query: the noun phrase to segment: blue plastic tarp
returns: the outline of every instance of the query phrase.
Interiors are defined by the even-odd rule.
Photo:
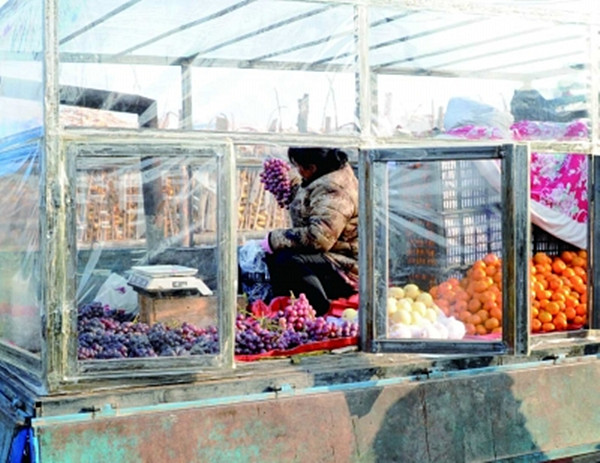
[[[28,176],[32,167],[39,158],[42,148],[42,140],[43,130],[40,128],[35,128],[0,140],[0,176],[10,175],[24,170],[23,175]]]
[[[11,446],[11,450],[8,463],[20,463],[29,462],[34,463],[38,461],[37,454],[37,450],[35,444],[35,440],[32,428],[23,428],[18,431],[14,438]]]

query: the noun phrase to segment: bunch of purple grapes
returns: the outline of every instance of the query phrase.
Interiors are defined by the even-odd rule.
[[[305,294],[301,293],[297,298],[291,298],[289,303],[283,310],[279,310],[276,315],[279,327],[283,329],[292,328],[297,331],[303,331],[305,327],[305,323],[309,320],[314,320],[316,316],[316,312],[310,304]]]
[[[235,333],[235,355],[246,354],[258,354],[265,353],[276,348],[277,333],[266,326],[262,326],[266,323],[268,326],[268,320],[264,319],[258,319],[250,315],[238,314],[236,318]]]
[[[129,321],[135,317],[122,309],[114,309],[99,302],[91,302],[78,308],[78,320],[94,318],[109,318],[114,319],[120,322]]]
[[[358,324],[354,322],[343,321],[342,323],[328,322],[322,317],[319,317],[313,320],[309,320],[306,325],[306,331],[311,339],[314,341],[321,341],[334,338],[353,337],[358,336]]]
[[[312,342],[310,338],[308,333],[304,331],[296,331],[293,329],[286,329],[282,331],[278,337],[276,344],[276,348],[279,350],[288,350]]]
[[[260,174],[260,180],[263,184],[266,191],[273,193],[280,208],[288,208],[292,198],[291,195],[291,183],[288,174],[291,168],[289,164],[282,160],[277,158],[268,158],[263,163],[263,170]]]
[[[316,312],[310,304],[306,296],[302,293],[296,298],[292,298],[289,305],[277,314],[279,326],[285,329],[290,327],[297,332],[306,333],[308,342],[313,342],[342,337],[352,337],[358,335],[358,324],[345,321],[341,323],[337,323],[333,321],[328,322],[324,317],[316,317]]]

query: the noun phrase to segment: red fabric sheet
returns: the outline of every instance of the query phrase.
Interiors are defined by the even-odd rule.
[[[310,343],[298,346],[292,349],[284,350],[274,350],[261,354],[239,355],[234,356],[236,361],[245,362],[260,360],[265,358],[284,357],[288,357],[301,354],[324,350],[331,350],[358,344],[358,337],[347,337],[343,338],[335,338],[328,340]]]

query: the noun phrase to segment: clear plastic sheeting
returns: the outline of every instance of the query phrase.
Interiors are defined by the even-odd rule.
[[[483,134],[492,139],[520,139],[523,121],[564,124],[580,121],[585,126],[589,126],[589,72],[584,64],[588,59],[588,28],[582,24],[565,24],[529,17],[487,14],[483,11],[472,14],[456,12],[413,11],[403,15],[392,9],[373,9],[371,16],[369,63],[378,80],[378,134],[388,136],[393,135],[411,138],[428,138],[464,136],[470,138]],[[472,113],[469,106],[452,104],[458,99],[480,104],[479,111]],[[549,139],[562,139],[559,129]],[[578,138],[588,140],[587,131]],[[528,133],[536,140],[541,134]],[[495,118],[489,118],[490,110],[494,111]],[[545,132],[543,139],[548,139],[550,132]],[[485,111],[481,111],[483,105],[489,106]]]
[[[58,0],[58,31],[60,103],[78,112],[78,117],[63,118],[60,124],[93,127],[151,127],[221,131],[342,134],[358,132],[356,79],[359,72],[358,63],[368,62],[373,79],[366,83],[376,104],[373,108],[373,132],[379,135],[430,138],[460,127],[448,127],[444,120],[451,98],[470,98],[497,108],[515,119],[565,123],[588,118],[589,62],[589,30],[585,21],[597,19],[598,7],[594,2],[473,2],[472,6],[450,8],[445,2],[430,2],[431,10],[398,4],[396,8],[366,5],[365,14],[369,29],[368,44],[363,50],[357,38],[359,10],[352,3],[260,0],[248,1],[206,1],[178,0],[167,3],[151,0],[108,0],[100,3],[75,0]],[[3,29],[3,74],[18,81],[3,83],[5,98],[42,100],[38,90],[41,81],[42,1],[36,0],[9,1],[0,7]],[[499,130],[502,139],[510,139],[503,127],[472,120],[470,124]],[[24,118],[41,121],[41,112]]]
[[[10,1],[0,3],[0,138],[16,134],[35,127],[39,127],[42,123],[42,105],[43,99],[42,76],[42,33],[43,27],[42,0]]]
[[[521,11],[529,11],[531,15],[537,14],[541,16],[548,15],[569,15],[573,14],[579,17],[596,18],[600,13],[600,5],[593,0],[490,0],[485,3],[486,7],[490,9],[499,8],[514,10],[518,8]]]
[[[470,340],[501,340],[502,313],[502,219],[499,193],[479,174],[478,165],[484,160],[457,160],[413,162],[395,161],[376,163],[376,182],[381,182],[384,193],[380,203],[375,205],[376,233],[383,235],[376,240],[378,246],[388,246],[388,261],[380,264],[388,267],[381,274],[387,276],[386,337],[393,339]]]
[[[121,245],[125,243],[139,243],[151,239],[156,235],[159,241],[167,240],[168,244],[190,244],[206,241],[214,244],[216,237],[216,162],[212,161],[195,161],[192,168],[185,160],[169,157],[162,159],[150,156],[133,158],[126,163],[123,158],[94,158],[81,161],[77,181],[77,217],[78,243],[83,246],[98,243],[106,245]],[[149,222],[146,213],[152,213],[153,220]],[[152,201],[152,210],[148,210],[148,201]]]
[[[41,292],[40,269],[40,217],[39,202],[40,162],[42,143],[39,130],[33,130],[0,140],[0,181],[3,193],[0,199],[0,213],[3,218],[0,225],[0,341],[39,354],[41,346],[41,315],[40,296]]]
[[[436,146],[466,147],[497,142],[531,144],[532,222],[554,237],[583,248],[587,239],[587,217],[582,214],[586,185],[578,203],[565,201],[570,185],[546,182],[546,171],[560,165],[585,177],[583,160],[598,143],[597,80],[596,46],[600,7],[592,0],[389,1],[347,0],[102,0],[0,0],[0,180],[4,185],[0,208],[0,341],[34,353],[47,349],[40,369],[74,377],[89,367],[62,355],[65,345],[70,356],[77,308],[79,360],[217,354],[207,362],[233,364],[234,344],[235,246],[287,225],[289,217],[259,182],[263,161],[270,157],[285,159],[287,146],[338,146],[350,152],[352,165],[372,162],[354,155],[359,147]],[[376,327],[384,341],[409,337],[395,325],[455,319],[457,331],[419,332],[420,338],[457,340],[466,351],[464,339],[497,339],[502,316],[501,293],[502,232],[498,157],[490,155],[479,161],[469,157],[410,161],[392,156],[378,160],[373,168],[377,188],[374,201],[377,258],[365,273],[379,285],[362,291],[376,298],[375,312],[389,303]],[[556,224],[565,215],[577,222],[576,241]],[[41,229],[62,232],[40,255]],[[76,259],[76,286],[64,281]],[[563,258],[583,259],[585,248]],[[411,323],[402,311],[411,303]],[[39,305],[46,296],[53,310]],[[45,203],[54,216],[45,217]],[[42,329],[49,344],[42,347]],[[387,301],[379,300],[384,287]]]
[[[214,89],[207,93],[194,92],[193,98],[194,116],[193,128],[197,129],[253,132],[296,133],[355,134],[359,128],[355,116],[356,106],[353,94],[355,86],[353,73],[294,71],[232,70],[225,67],[208,71],[201,69],[193,69],[194,87]]]
[[[355,129],[354,64],[353,7],[346,5],[332,5],[300,1],[284,2],[267,0],[246,2],[228,1],[197,2],[186,0],[167,3],[150,0],[103,2],[99,4],[74,0],[59,1],[60,84],[64,93],[63,104],[79,106],[78,111],[89,112],[90,108],[118,111],[125,115],[139,115],[139,125],[164,128],[264,132],[328,132],[351,131]],[[118,115],[109,125],[99,117],[84,118],[81,126],[124,126]]]
[[[159,157],[136,150],[135,154],[113,158],[81,156],[77,161],[76,208],[78,278],[78,352],[80,360],[166,356],[210,355],[219,353],[218,330],[218,285],[219,261],[216,254],[218,245],[217,162],[215,157],[200,157],[189,155]]]

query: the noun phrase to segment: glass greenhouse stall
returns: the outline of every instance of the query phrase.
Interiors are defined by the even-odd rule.
[[[216,462],[543,461],[592,458],[600,447],[599,304],[594,282],[600,280],[600,244],[593,225],[598,212],[600,132],[600,5],[590,0],[397,0],[174,0],[166,3],[153,0],[0,0],[0,242],[0,460],[14,462]],[[345,151],[358,181],[358,286],[354,295],[332,300],[328,312],[317,316],[305,294],[271,298],[269,275],[256,246],[269,231],[293,227],[285,199],[290,147],[327,147]],[[265,181],[270,164],[278,166],[280,176]]]

